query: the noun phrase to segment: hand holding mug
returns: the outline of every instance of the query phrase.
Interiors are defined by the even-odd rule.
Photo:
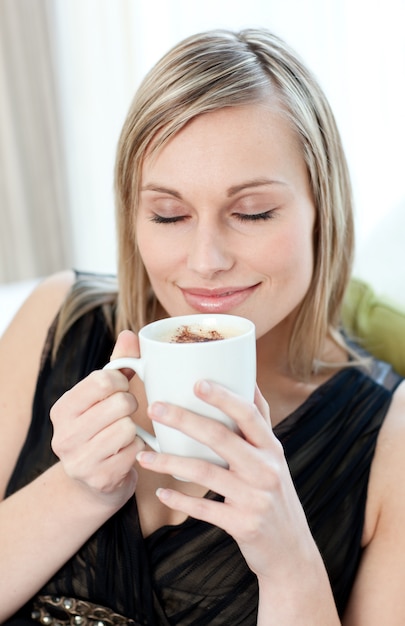
[[[251,402],[254,398],[256,375],[255,325],[247,319],[231,315],[199,314],[162,319],[145,326],[139,333],[141,357],[113,359],[104,369],[122,369],[129,368],[136,372],[144,383],[149,404],[158,401],[174,404],[209,418],[220,420],[232,430],[236,428],[232,419],[218,409],[204,402],[194,394],[194,386],[197,381],[205,379],[217,382]],[[205,445],[177,430],[153,421],[155,437],[138,426],[136,433],[155,451],[206,460],[225,467],[225,461]]]
[[[52,448],[60,460],[67,476],[84,487],[93,498],[101,499],[114,509],[123,505],[134,492],[137,478],[134,467],[136,454],[144,448],[144,443],[136,436],[136,427],[130,416],[137,408],[136,398],[129,391],[128,379],[117,372],[107,372],[97,370],[92,372],[60,397],[51,410],[51,418],[54,430]],[[137,338],[133,333],[123,332],[117,340],[113,355],[127,354],[138,355],[139,351]]]

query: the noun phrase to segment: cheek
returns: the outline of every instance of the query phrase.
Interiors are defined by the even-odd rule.
[[[179,248],[169,243],[170,238],[153,235],[144,232],[141,228],[138,233],[138,247],[143,263],[152,283],[156,281],[163,280],[169,275],[171,271],[179,262]]]
[[[282,283],[287,281],[291,284],[304,283],[309,283],[311,279],[313,271],[313,249],[312,238],[306,229],[295,228],[284,236],[279,238],[274,242],[268,246],[268,250],[267,254],[269,270],[275,280],[278,278]]]

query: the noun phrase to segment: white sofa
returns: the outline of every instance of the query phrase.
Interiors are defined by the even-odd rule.
[[[40,278],[29,280],[10,283],[4,283],[0,284],[0,337],[23,302],[38,283]]]

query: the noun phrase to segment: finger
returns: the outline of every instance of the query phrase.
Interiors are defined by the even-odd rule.
[[[180,456],[154,452],[147,450],[137,454],[136,459],[143,468],[160,475],[164,474],[177,477],[188,484],[197,484],[205,488],[206,491],[213,491],[228,499],[235,497],[241,497],[240,486],[231,472],[224,468],[213,464],[207,461]]]
[[[116,421],[127,416],[131,416],[136,411],[138,404],[133,394],[126,392],[118,392],[105,399],[102,403],[98,403],[90,408],[83,417],[83,422],[80,426],[81,430],[86,433],[89,438],[93,436],[97,433]]]
[[[252,505],[252,498],[256,491],[272,489],[278,482],[277,475],[279,464],[277,459],[273,459],[271,455],[262,450],[258,451],[239,438],[243,449],[234,454],[235,460],[230,462],[229,469],[219,466],[207,461],[186,457],[153,452],[148,450],[137,455],[136,459],[143,468],[158,474],[164,474],[178,477],[188,482],[200,485],[223,496],[228,503],[238,502],[240,507],[246,507],[247,511]]]
[[[137,335],[133,332],[129,330],[122,330],[119,334],[116,342],[111,356],[111,360],[123,357],[139,357],[140,354],[139,349],[139,343]]]
[[[258,510],[251,512],[251,508],[242,503],[235,504],[225,501],[220,501],[205,497],[203,498],[192,496],[173,489],[163,488],[156,489],[156,495],[163,504],[174,510],[179,510],[191,517],[206,522],[223,529],[237,540],[246,539],[251,540],[253,534],[258,533],[263,525],[260,521],[259,515],[266,509],[270,508],[272,503],[272,498],[266,498],[256,506],[252,507]]]
[[[189,482],[200,485],[207,490],[218,494],[223,497],[223,501],[215,506],[210,504],[210,499],[190,495],[181,488],[180,492],[175,489],[159,489],[156,494],[163,503],[170,508],[179,510],[193,517],[216,525],[230,532],[231,525],[235,526],[235,511],[242,511],[241,515],[236,516],[245,519],[248,513],[253,510],[253,497],[255,506],[260,508],[259,499],[264,499],[259,487],[244,480],[246,476],[239,477],[234,472],[203,461],[150,452],[139,452],[136,457],[140,465],[144,468],[160,474],[171,474]],[[225,517],[231,512],[228,521]],[[263,496],[266,501],[267,496]]]
[[[282,460],[283,454],[280,442],[275,438],[270,427],[258,411],[255,405],[242,401],[245,412],[250,412],[254,417],[244,417],[245,427],[249,429],[249,419],[254,423],[258,423],[257,433],[244,438],[238,433],[234,433],[227,426],[220,422],[188,411],[180,407],[163,403],[154,403],[148,407],[148,414],[151,419],[178,430],[209,447],[228,463],[230,471],[237,474],[245,482],[249,482],[253,485],[261,483],[270,479]],[[223,495],[234,496],[232,490],[222,489],[221,484],[226,478],[222,476],[218,487],[216,482],[212,482],[212,478],[216,481],[217,474],[213,477],[206,477],[207,467],[212,468],[216,467],[208,463],[206,467],[200,467],[198,477],[194,474],[184,474],[180,466],[172,466],[174,461],[170,461],[171,465],[166,468],[161,468],[163,472],[181,476],[188,480],[192,480],[218,491]],[[253,438],[257,438],[257,443],[252,443]],[[196,466],[194,464],[192,470],[190,465],[190,471],[194,471]]]
[[[280,517],[278,512],[281,507],[277,507],[275,498],[265,494],[255,494],[252,507],[252,492],[250,491],[251,506],[247,505],[242,501],[235,503],[191,496],[173,489],[157,488],[156,495],[162,504],[173,510],[181,511],[188,516],[205,522],[221,528],[237,542],[242,552],[244,547],[260,561],[268,559],[268,550],[262,548],[269,540],[269,524],[275,524],[274,520]],[[285,524],[285,519],[280,522]]]
[[[129,330],[124,330],[119,334],[111,356],[110,360],[114,360],[123,357],[140,357],[139,342],[137,335],[133,332]],[[134,375],[134,371],[128,367],[121,370],[121,371],[129,381]]]
[[[231,530],[232,525],[235,518],[235,512],[233,508],[226,503],[220,502],[205,498],[193,497],[172,489],[158,488],[155,494],[164,505],[173,510],[181,511],[188,516],[211,524],[220,528]]]
[[[269,427],[270,422],[269,417],[269,411],[266,407],[266,403],[257,388],[255,398],[258,399],[259,405],[249,402],[237,394],[230,391],[221,385],[208,381],[199,381],[195,387],[195,391],[196,395],[209,404],[217,408],[234,420],[240,432],[247,441],[259,448],[268,446],[272,438],[272,433]],[[259,409],[260,405],[265,414],[263,415]]]
[[[130,417],[123,417],[95,434],[93,438],[89,442],[89,451],[95,455],[95,457],[101,459],[110,457],[118,454],[120,450],[125,448],[135,441],[136,433],[136,426]]]
[[[176,405],[171,405],[166,403],[156,402],[148,407],[147,412],[149,417],[153,420],[180,431],[210,448],[226,461],[229,465],[240,457],[243,445],[247,445],[240,435],[230,430],[226,425],[219,421],[186,410]]]
[[[112,493],[121,487],[126,481],[132,483],[133,487],[129,487],[129,495],[133,494],[137,480],[137,474],[134,465],[137,452],[139,452],[139,440],[137,437],[131,444],[124,448],[117,454],[113,455],[99,463],[86,464],[82,467],[77,464],[64,464],[65,471],[68,475],[85,484],[89,487],[99,492]]]
[[[100,480],[105,484],[97,486],[103,490],[112,490],[119,485],[133,472],[137,474],[134,467],[137,454],[144,449],[145,445],[140,438],[135,437],[129,441],[127,445],[121,446],[117,452],[104,459],[98,463],[97,471],[92,473],[91,481],[94,482]]]
[[[80,381],[71,389],[64,393],[54,405],[51,410],[51,417],[52,421],[57,418],[73,418],[79,416],[93,406],[118,392],[127,392],[129,387],[128,381],[122,373],[116,370],[96,370]]]
[[[54,430],[52,438],[52,448],[59,458],[68,455],[75,455],[75,451],[80,447],[84,446],[89,442],[99,435],[102,442],[104,433],[108,433],[111,426],[115,423],[127,418],[133,424],[130,416],[136,408],[137,404],[135,399],[132,394],[124,392],[120,392],[111,396],[102,402],[95,405],[86,412],[77,418],[59,419],[54,417]]]
[[[267,401],[264,397],[256,383],[254,401],[259,411],[264,418],[267,424],[271,425],[270,407]]]
[[[107,459],[117,455],[121,451],[135,442],[136,434],[136,427],[131,418],[127,417],[119,420],[98,433],[91,439],[86,441],[84,445],[78,445],[76,449],[68,456],[68,461],[69,465],[74,466],[79,473],[86,473],[86,469],[99,465]]]

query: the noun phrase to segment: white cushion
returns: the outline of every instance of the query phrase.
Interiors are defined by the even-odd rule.
[[[8,325],[21,305],[38,283],[40,278],[10,283],[6,283],[0,284],[0,337]]]

